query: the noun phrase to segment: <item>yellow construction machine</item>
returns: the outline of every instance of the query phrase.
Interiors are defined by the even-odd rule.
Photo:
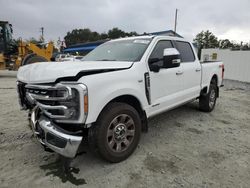
[[[6,21],[0,21],[0,70],[7,69],[12,70],[16,70],[21,66],[37,62],[41,62],[50,61],[52,56],[54,47],[52,41],[47,44],[39,44],[39,45],[29,42],[28,43],[21,40],[21,39],[17,41],[17,42],[12,39],[12,25],[10,24]]]

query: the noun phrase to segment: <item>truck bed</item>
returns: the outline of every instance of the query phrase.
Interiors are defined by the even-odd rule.
[[[219,61],[203,61],[205,62],[201,62],[202,72],[202,77],[201,84],[202,88],[206,87],[210,85],[211,78],[215,75],[217,78],[217,85],[220,86],[222,85],[223,76],[222,71],[223,73],[222,69],[224,69],[223,63]]]

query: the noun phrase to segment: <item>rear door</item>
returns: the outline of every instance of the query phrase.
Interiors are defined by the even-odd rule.
[[[201,87],[201,66],[199,61],[196,57],[194,53],[194,51],[190,43],[189,42],[181,41],[174,41],[175,48],[180,52],[181,58],[182,75],[181,76],[183,81],[182,84],[183,100],[187,101],[198,96],[199,96]]]

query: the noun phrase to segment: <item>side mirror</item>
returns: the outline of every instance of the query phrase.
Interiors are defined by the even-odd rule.
[[[180,64],[181,62],[181,60],[179,59],[173,59],[172,62],[174,64]]]
[[[160,66],[157,64],[153,64],[149,65],[150,70],[154,72],[159,72],[160,70]]]
[[[148,61],[149,67],[151,71],[155,72],[159,72],[159,71],[161,67],[156,63],[158,62],[163,60],[164,59],[154,58],[150,58]]]
[[[179,51],[175,48],[166,48],[165,50],[164,48],[163,57],[163,63],[164,63],[163,67],[165,68],[169,68],[181,66],[180,65],[181,62],[180,55]]]
[[[151,65],[155,63],[160,61],[161,60],[163,59],[155,58],[150,58],[148,61],[149,65]]]

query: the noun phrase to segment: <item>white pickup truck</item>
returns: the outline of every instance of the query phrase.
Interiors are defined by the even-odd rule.
[[[222,84],[224,69],[223,62],[214,62],[200,63],[195,52],[193,45],[185,39],[167,36],[139,36],[112,40],[101,45],[91,52],[80,62],[50,62],[36,63],[21,67],[18,72],[17,79],[17,84],[20,104],[22,109],[29,110],[31,126],[35,135],[43,146],[54,151],[67,158],[74,158],[77,154],[81,142],[89,142],[103,158],[111,162],[119,162],[131,155],[137,146],[142,131],[147,131],[147,119],[158,114],[199,98],[199,108],[203,111],[209,112],[213,110],[219,93],[219,88]],[[85,134],[89,140],[83,139]]]

